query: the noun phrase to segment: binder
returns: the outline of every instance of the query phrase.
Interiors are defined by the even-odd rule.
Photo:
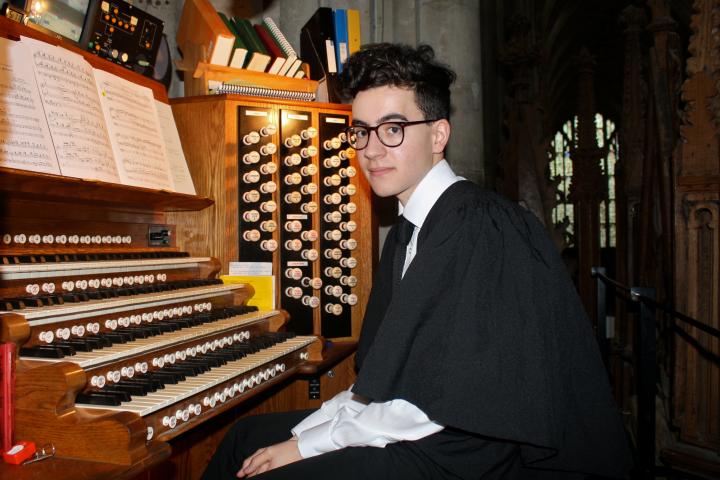
[[[346,9],[347,17],[348,47],[348,55],[351,55],[360,49],[361,43],[361,33],[360,14],[358,10],[354,9]]]
[[[208,0],[185,0],[176,36],[177,43],[180,49],[192,46],[202,46],[206,51],[206,58],[209,63],[216,65],[227,66],[235,44],[235,37],[222,20]]]
[[[335,57],[334,40],[334,17],[332,9],[327,7],[320,7],[306,23],[301,30],[301,58],[310,65],[310,78],[318,80],[329,74],[337,73],[337,63]]]
[[[347,14],[346,9],[334,9],[334,33],[335,53],[337,68],[337,72],[342,72],[343,66],[348,56],[348,45]]]

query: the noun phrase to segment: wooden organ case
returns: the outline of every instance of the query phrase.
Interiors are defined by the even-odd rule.
[[[210,198],[2,168],[0,172],[0,194],[2,198],[0,253],[0,341],[16,343],[19,354],[15,367],[15,439],[31,440],[40,445],[53,442],[57,458],[31,468],[0,466],[0,474],[18,478],[32,478],[37,466],[56,479],[75,475],[70,470],[96,465],[82,476],[130,477],[170,456],[169,441],[291,376],[308,360],[321,361],[321,341],[313,335],[297,336],[283,331],[289,316],[281,310],[261,311],[246,305],[254,290],[244,284],[226,285],[216,278],[222,263],[203,252],[194,252],[194,256],[180,250],[170,215],[206,209],[213,203]],[[168,101],[160,85],[70,46],[62,45],[85,56],[92,65],[152,88],[157,99]],[[0,17],[0,33],[12,39],[24,34],[55,44],[62,43]],[[83,463],[83,467],[71,463],[62,471],[63,458]]]

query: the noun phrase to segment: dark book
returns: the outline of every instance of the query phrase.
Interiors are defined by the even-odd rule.
[[[235,68],[243,68],[248,54],[248,50],[244,42],[237,32],[235,25],[224,13],[220,12],[217,13],[235,37],[235,42],[230,59],[229,66]]]
[[[255,30],[249,20],[237,17],[234,17],[233,22],[235,25],[236,30],[248,49],[248,58],[245,69],[256,71],[265,72],[271,60],[271,57],[260,40]]]
[[[272,58],[267,73],[274,74],[278,74],[287,60],[287,57],[268,30],[266,26],[262,24],[255,24],[253,26],[258,36],[263,43]]]

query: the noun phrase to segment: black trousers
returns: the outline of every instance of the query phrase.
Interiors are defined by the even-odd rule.
[[[414,442],[400,442],[388,445],[384,448],[366,447],[350,447],[299,461],[257,476],[261,480],[288,479],[296,480],[307,479],[318,480],[331,479],[367,479],[371,480],[394,479],[514,479],[536,478],[521,468],[518,449],[515,445],[474,439],[469,442],[466,435],[446,430]],[[258,449],[287,440],[291,435],[290,430],[313,411],[297,411],[262,415],[241,419],[229,431],[219,446],[203,476],[204,480],[234,479],[244,460]]]

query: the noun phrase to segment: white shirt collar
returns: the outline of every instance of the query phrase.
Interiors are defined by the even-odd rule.
[[[457,181],[463,180],[463,177],[456,176],[445,159],[443,159],[432,168],[418,184],[405,206],[398,202],[398,214],[403,216],[415,225],[416,231],[421,228],[425,219],[438,199],[444,192],[449,187]]]

